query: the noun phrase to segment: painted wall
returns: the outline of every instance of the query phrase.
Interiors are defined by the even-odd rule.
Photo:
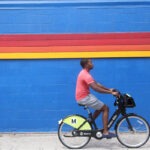
[[[81,68],[80,67],[78,59],[63,59],[59,60],[15,60],[0,60],[0,103],[1,101],[0,110],[0,131],[57,131],[57,124],[58,120],[67,115],[74,113],[80,113],[85,115],[85,111],[76,104],[74,96],[75,89],[76,77]],[[132,111],[145,116],[149,120],[150,116],[149,103],[150,73],[149,69],[150,65],[150,59],[134,58],[136,59],[94,59],[95,69],[91,72],[96,80],[109,87],[114,87],[119,89],[123,92],[128,92],[136,99],[137,107]],[[110,106],[111,113],[114,109],[113,106],[113,102],[114,98],[110,95],[97,94],[94,92],[100,99]]]
[[[74,96],[75,89],[76,77],[81,68],[79,64],[80,59],[71,59],[28,59],[26,60],[22,59],[12,60],[8,59],[4,60],[0,59],[0,132],[17,131],[17,132],[24,131],[56,131],[58,126],[57,123],[59,119],[71,113],[78,113],[85,114],[83,110],[76,104]],[[145,2],[105,3],[89,3],[85,2],[83,3],[53,3],[33,5],[31,4],[15,4],[11,5],[5,4],[0,4],[0,35],[9,34],[53,34],[92,33],[129,32],[150,32],[150,7],[149,2]],[[92,73],[96,80],[109,87],[114,87],[119,89],[124,92],[129,92],[136,99],[137,106],[133,111],[143,116],[150,121],[149,99],[150,77],[150,58],[111,58],[107,59],[101,58],[93,59],[95,67]],[[94,92],[97,96],[110,106],[111,112],[113,111],[113,96],[98,94]],[[0,49],[4,49],[1,46]]]
[[[105,2],[77,3],[56,3],[34,4],[10,4],[12,5],[6,4],[0,4],[0,34],[7,34],[11,33],[15,34],[20,33],[35,33],[33,34],[42,33],[74,33],[88,33],[111,32],[139,32],[150,31],[149,25],[150,23],[149,17],[150,15],[150,2],[139,2],[121,2],[123,3],[117,2],[110,2],[103,3]]]

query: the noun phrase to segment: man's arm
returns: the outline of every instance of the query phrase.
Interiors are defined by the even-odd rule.
[[[100,93],[112,94],[118,96],[118,92],[115,92],[111,89],[105,87],[99,83],[95,82],[92,82],[90,85],[91,88],[96,91]]]
[[[96,82],[99,87],[104,89],[106,90],[110,90],[112,89],[108,89],[107,87],[105,87],[101,84]]]

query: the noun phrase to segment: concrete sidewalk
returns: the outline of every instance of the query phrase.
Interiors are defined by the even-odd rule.
[[[59,140],[57,136],[57,134],[51,133],[29,133],[21,133],[15,134],[10,133],[12,134],[0,134],[0,150],[66,150],[67,148],[62,145]],[[111,139],[107,139],[97,140],[93,138],[92,138],[88,145],[82,149],[87,150],[127,150],[129,149],[125,147],[120,144],[116,138]],[[150,150],[150,139],[143,147],[137,149],[142,150]]]

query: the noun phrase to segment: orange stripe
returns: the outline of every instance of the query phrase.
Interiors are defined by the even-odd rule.
[[[26,53],[26,52],[30,53],[39,52],[37,53],[55,52],[98,52],[115,51],[146,51],[150,51],[150,45],[112,45],[114,46],[110,45],[112,46],[61,46],[45,47],[0,47],[0,53]]]

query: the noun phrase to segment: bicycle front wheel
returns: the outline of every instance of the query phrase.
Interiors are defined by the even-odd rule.
[[[132,148],[136,148],[140,147],[146,143],[148,141],[150,133],[149,125],[145,119],[140,116],[132,114],[130,115],[128,115],[127,118],[125,117],[122,118],[119,122],[116,129],[116,134],[118,139],[120,143],[127,147]]]
[[[80,129],[76,129],[81,126],[83,122],[86,122],[82,128],[81,129],[82,130],[90,130],[92,129],[90,124],[88,123],[90,122],[85,121],[85,118],[81,116],[77,115],[73,115],[71,116],[70,116],[64,119],[59,126],[58,131],[58,135],[59,139],[63,145],[71,149],[79,149],[85,146],[90,141],[91,137],[92,136],[82,136],[76,135],[76,131],[80,130]]]

